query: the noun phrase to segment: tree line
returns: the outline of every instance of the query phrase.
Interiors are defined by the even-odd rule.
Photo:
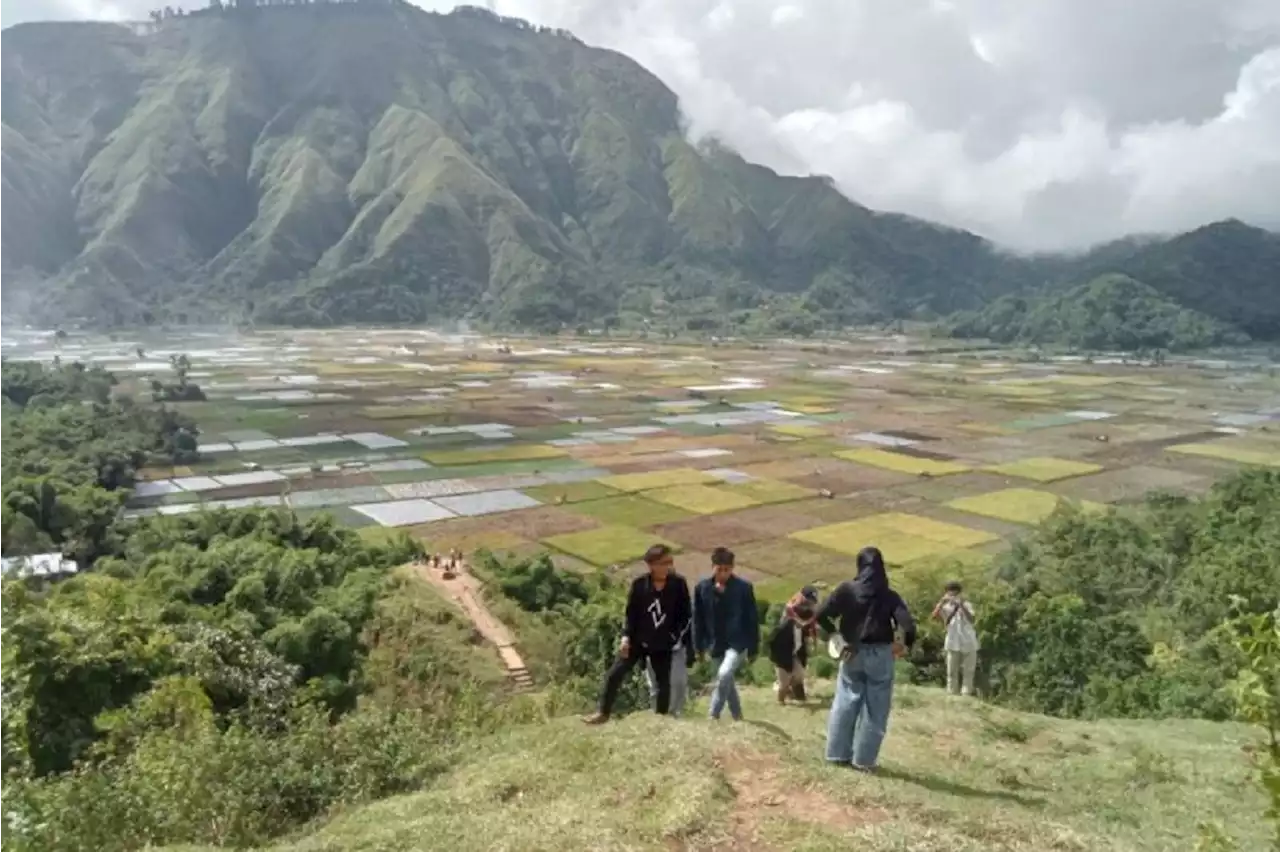
[[[156,24],[177,18],[206,15],[249,12],[267,8],[345,6],[386,7],[404,4],[404,0],[207,0],[206,6],[188,11],[181,6],[168,5],[148,12],[149,19]],[[455,7],[452,13],[460,16],[492,21],[518,29],[553,35],[579,43],[583,43],[569,30],[533,24],[521,18],[500,15],[486,8],[467,5]]]

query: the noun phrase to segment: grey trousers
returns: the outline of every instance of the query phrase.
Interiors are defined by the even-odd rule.
[[[678,717],[682,714],[688,693],[688,673],[685,653],[682,649],[673,652],[671,659],[669,715]],[[651,662],[647,662],[645,671],[649,689],[651,701],[656,701],[657,695],[657,685]]]

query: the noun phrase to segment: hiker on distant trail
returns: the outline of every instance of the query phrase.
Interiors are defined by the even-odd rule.
[[[890,714],[896,659],[905,653],[903,645],[895,641],[895,628],[902,631],[906,649],[912,648],[916,637],[916,626],[903,600],[890,588],[881,551],[874,547],[865,547],[857,556],[858,573],[854,580],[840,583],[818,610],[818,623],[826,632],[836,632],[836,621],[843,646],[834,699],[828,721],[826,761],[874,773]]]
[[[948,690],[950,694],[973,695],[978,653],[980,646],[975,625],[975,614],[972,604],[962,596],[962,584],[956,580],[946,583],[944,595],[933,608],[932,617],[942,621],[946,630],[944,648],[946,655]]]
[[[781,618],[769,637],[769,654],[776,671],[775,690],[779,704],[785,704],[788,696],[803,702],[805,698],[805,668],[807,664],[811,637],[816,634],[816,614],[817,590],[810,586],[805,588],[789,601]]]
[[[675,572],[671,547],[658,544],[649,548],[644,557],[648,570],[632,582],[627,599],[623,630],[618,656],[606,676],[597,712],[583,720],[589,724],[602,724],[609,719],[622,682],[640,661],[651,662],[657,683],[656,712],[663,715],[669,712],[671,696],[671,674],[673,650],[688,638],[690,627],[690,593],[685,579]]]
[[[718,720],[726,704],[734,721],[742,720],[742,708],[734,677],[742,662],[754,660],[759,646],[759,618],[752,583],[734,575],[735,555],[727,548],[717,547],[712,554],[713,576],[700,581],[695,588],[693,606],[693,627],[695,646],[699,655],[709,653],[717,668],[709,713],[711,719]]]

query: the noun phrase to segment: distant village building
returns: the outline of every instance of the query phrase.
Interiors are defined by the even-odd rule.
[[[48,553],[25,556],[7,557],[0,559],[0,572],[4,577],[53,579],[57,579],[78,573],[78,564],[73,560],[67,559],[60,553]]]

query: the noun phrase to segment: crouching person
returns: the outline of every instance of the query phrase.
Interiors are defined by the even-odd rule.
[[[769,642],[770,661],[775,665],[777,681],[776,686],[778,703],[785,704],[789,695],[799,701],[805,701],[805,670],[808,660],[808,635],[815,622],[815,609],[808,600],[801,599],[788,606],[786,611],[770,635]]]

